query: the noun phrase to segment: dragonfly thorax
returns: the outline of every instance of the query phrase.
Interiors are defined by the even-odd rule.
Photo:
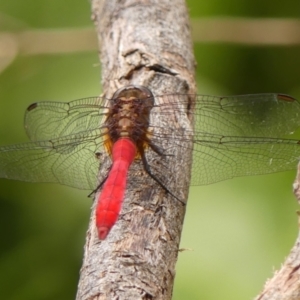
[[[106,138],[106,148],[110,154],[114,143],[121,138],[129,138],[137,145],[137,149],[146,147],[145,142],[149,141],[149,132],[150,112],[154,105],[154,98],[151,92],[147,88],[140,86],[127,86],[116,91],[110,102],[110,108],[105,123],[107,131]]]

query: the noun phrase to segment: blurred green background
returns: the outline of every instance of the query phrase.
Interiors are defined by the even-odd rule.
[[[191,188],[181,244],[181,248],[192,249],[179,254],[173,299],[203,299],[207,300],[224,299],[252,299],[262,288],[265,281],[278,268],[288,254],[298,234],[296,212],[298,206],[292,194],[292,183],[296,172],[288,172],[274,175],[240,178],[208,186]],[[87,192],[52,184],[34,184],[10,181],[2,179],[0,183],[0,232],[1,236],[0,257],[0,299],[15,300],[74,299],[81,265],[85,235],[89,220],[91,201],[87,196]],[[100,81],[100,69],[97,50],[91,51],[60,54],[17,55],[4,59],[0,56],[0,146],[27,141],[23,125],[24,111],[30,103],[43,100],[57,100],[66,101],[87,96],[97,95],[101,92]],[[225,43],[199,43],[194,45],[197,62],[198,92],[204,94],[220,94],[224,95],[269,92],[286,93],[300,99],[300,46],[254,46]],[[0,5],[0,33],[36,29],[94,28],[90,18],[90,1],[47,1],[25,0],[21,1],[1,0]],[[204,1],[188,0],[187,4],[192,18],[210,17],[299,18],[300,4],[298,0],[289,0],[284,3],[271,1],[244,1],[232,0]],[[200,28],[192,28],[195,33]]]

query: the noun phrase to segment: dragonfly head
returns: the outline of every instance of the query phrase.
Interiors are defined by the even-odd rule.
[[[119,101],[126,102],[147,102],[146,104],[147,106],[152,108],[154,104],[154,97],[152,93],[147,87],[136,85],[131,85],[120,88],[114,94],[112,98],[112,105]]]

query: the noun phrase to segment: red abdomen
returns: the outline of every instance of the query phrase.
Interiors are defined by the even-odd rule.
[[[121,209],[126,188],[127,176],[129,168],[135,157],[137,152],[136,145],[128,138],[121,138],[116,142],[114,144],[112,150],[112,156],[113,164],[107,179],[104,184],[103,189],[99,197],[96,209],[96,223],[99,239],[104,240],[117,220]]]

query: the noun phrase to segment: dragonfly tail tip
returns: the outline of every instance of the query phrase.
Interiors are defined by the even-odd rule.
[[[107,236],[110,230],[109,228],[105,226],[100,226],[102,227],[98,227],[98,236],[100,240],[102,240],[106,239]]]

